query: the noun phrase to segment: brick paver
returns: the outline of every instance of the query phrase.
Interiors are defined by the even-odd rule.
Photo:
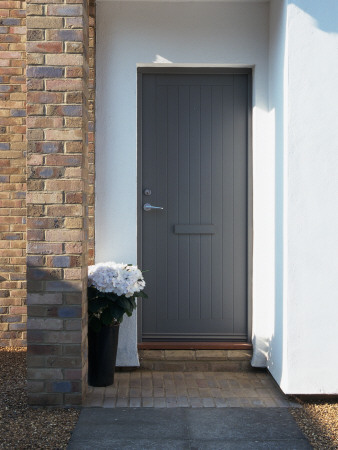
[[[229,407],[297,407],[298,403],[283,394],[270,375],[266,372],[259,371],[243,372],[161,372],[141,370],[133,372],[116,372],[114,385],[105,388],[89,387],[88,394],[84,406],[89,407],[103,407],[107,408],[122,407],[152,407],[159,408],[188,407],[192,408],[201,407],[209,408],[214,407],[220,408]]]

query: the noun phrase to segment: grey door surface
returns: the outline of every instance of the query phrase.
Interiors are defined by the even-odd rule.
[[[140,206],[142,242],[142,269],[147,271],[145,275],[149,299],[142,301],[142,341],[196,341],[247,340],[247,162],[248,130],[248,74],[142,74],[141,125],[141,136],[142,157]],[[147,203],[164,208],[144,211],[143,205]]]

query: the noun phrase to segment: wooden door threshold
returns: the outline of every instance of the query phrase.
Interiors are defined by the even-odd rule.
[[[138,349],[141,350],[243,350],[252,349],[252,344],[245,342],[142,342],[138,344]]]

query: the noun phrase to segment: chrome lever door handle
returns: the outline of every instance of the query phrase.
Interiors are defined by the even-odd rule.
[[[164,210],[163,209],[165,208],[157,206],[153,206],[148,203],[145,203],[143,206],[144,211],[150,211],[154,209]]]

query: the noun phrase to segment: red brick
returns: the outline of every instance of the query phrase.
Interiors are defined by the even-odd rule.
[[[59,93],[51,92],[28,92],[27,95],[27,102],[32,103],[42,103],[53,104],[62,103],[63,101],[63,94]]]
[[[50,65],[73,66],[81,66],[83,63],[83,56],[79,54],[59,54],[57,55],[46,55],[45,60],[46,60],[46,64]]]
[[[83,76],[83,69],[84,68],[75,66],[73,67],[67,67],[66,70],[66,77],[69,78],[78,78]]]
[[[28,192],[27,195],[27,203],[42,204],[49,204],[62,203],[63,201],[63,195],[60,193],[50,193],[32,192]]]
[[[62,18],[52,17],[27,17],[27,27],[31,29],[46,29],[50,28],[55,29],[61,29],[63,26],[63,20]]]
[[[65,245],[65,249],[66,253],[69,253],[80,254],[83,252],[83,248],[82,243],[66,243]]]
[[[65,144],[66,153],[82,153],[83,148],[82,145],[83,145],[82,142],[80,142],[70,141]]]
[[[80,166],[82,161],[82,157],[80,156],[66,155],[52,154],[54,155],[48,155],[45,157],[46,165],[51,166]]]
[[[14,8],[19,9],[21,6],[21,1],[16,1],[12,0],[8,1],[3,0],[1,3],[1,8],[4,9],[12,9]]]
[[[64,220],[63,219],[49,218],[27,218],[27,228],[30,229],[47,229],[62,228]]]
[[[62,254],[62,244],[58,243],[42,243],[28,242],[27,245],[27,253],[32,254],[48,255],[49,254]]]
[[[42,115],[44,110],[44,109],[43,105],[39,104],[29,104],[31,105],[27,105],[27,114],[30,115]]]
[[[65,28],[81,28],[84,26],[83,19],[82,17],[71,17],[65,19]]]
[[[81,42],[67,42],[66,45],[66,52],[69,53],[83,53],[83,43]]]
[[[79,129],[74,129],[46,130],[45,132],[45,136],[47,140],[51,140],[51,141],[55,140],[59,141],[76,140],[81,140],[82,138],[82,129],[78,128]]]
[[[81,279],[81,275],[82,269],[78,268],[73,268],[71,269],[64,269],[64,279],[72,280],[76,280]]]
[[[83,187],[83,182],[80,180],[49,180],[45,182],[45,186],[46,190],[51,191],[81,191]]]
[[[0,51],[0,59],[21,59],[22,56],[20,52],[16,52],[4,51],[6,52]]]
[[[27,162],[28,166],[36,166],[43,165],[44,162],[43,155],[37,154],[29,154],[27,157]]]
[[[76,205],[71,204],[73,205],[55,205],[47,206],[46,216],[57,217],[78,216],[82,216],[83,210],[83,209],[82,205]]]
[[[72,230],[60,229],[56,229],[54,230],[47,230],[45,231],[46,235],[46,241],[53,242],[72,242],[81,241],[83,238],[83,234],[82,230]]]
[[[46,80],[46,89],[50,91],[77,91],[82,90],[82,80],[80,79],[74,79],[70,80]]]
[[[61,53],[63,49],[63,45],[62,42],[55,42],[52,41],[48,42],[27,42],[27,52],[36,53],[53,53],[53,54],[57,53]]]
[[[10,16],[12,17],[16,17],[25,18],[26,16],[26,11],[25,9],[22,9],[18,10],[11,10],[10,12]]]
[[[12,306],[14,307],[10,307],[10,314],[27,314],[27,307],[25,306]]]
[[[44,89],[44,81],[40,79],[28,79],[26,85],[27,83],[27,90],[30,91],[40,91]],[[29,53],[28,55],[28,59],[30,57]],[[31,92],[27,95],[30,96]],[[35,99],[32,100],[33,102],[37,99],[33,100]]]
[[[9,33],[16,34],[20,34],[25,35],[26,33],[26,27],[24,26],[20,27],[10,27],[9,29]]]
[[[25,339],[11,339],[10,342],[10,347],[26,347],[27,345],[27,340]]]
[[[28,117],[27,120],[27,126],[30,128],[48,128],[46,127],[54,128],[58,128],[63,126],[63,120],[62,118],[54,117],[53,118],[49,117],[42,117],[36,116],[38,117]]]
[[[39,229],[37,230],[27,230],[27,240],[34,241],[39,241],[44,240],[44,230]]]

